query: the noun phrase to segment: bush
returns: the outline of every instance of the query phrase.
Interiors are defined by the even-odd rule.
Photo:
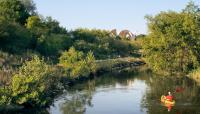
[[[89,51],[91,52],[88,52],[85,60],[87,64],[86,65],[88,66],[91,73],[95,73],[97,68],[96,61],[95,63],[95,58],[93,54],[93,52]]]
[[[10,104],[12,99],[11,94],[11,92],[9,88],[7,87],[0,87],[0,106],[5,106]]]
[[[49,87],[51,83],[50,84],[48,80],[52,77],[50,66],[45,63],[43,59],[41,59],[37,56],[34,56],[32,60],[30,61],[26,61],[22,66],[17,73],[15,73],[12,79],[11,87],[13,100],[12,102],[16,104],[22,105],[35,106],[44,106],[47,102],[48,100],[46,95]]]
[[[67,76],[67,77],[74,78],[82,77],[87,76],[91,73],[94,73],[96,70],[96,65],[94,56],[92,52],[89,52],[85,58],[83,52],[77,51],[76,51],[74,47],[72,47],[67,51],[63,52],[60,58],[58,59],[60,60],[59,64],[61,64],[65,70],[67,72],[65,72]]]

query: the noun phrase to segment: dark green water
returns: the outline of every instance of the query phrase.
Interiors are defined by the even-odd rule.
[[[156,76],[149,72],[142,71],[138,73],[135,72],[110,74],[107,74],[100,77],[75,86],[68,90],[61,96],[55,100],[54,105],[52,105],[48,111],[51,114],[166,114],[200,114],[200,89],[195,82],[186,77],[170,77]],[[164,106],[160,101],[160,96],[167,93],[168,91],[172,92],[176,100],[175,106],[171,107],[171,111],[168,111],[168,107]],[[181,88],[181,91],[177,91],[176,92],[177,88]]]
[[[114,73],[106,74],[97,78],[85,82],[81,84],[78,84],[65,91],[62,95],[55,99],[54,103],[47,109],[35,112],[39,114],[200,114],[200,89],[195,82],[184,76],[180,77],[172,76],[170,77],[158,76],[146,71],[134,72],[130,72],[118,73]],[[176,100],[175,106],[172,106],[170,111],[168,111],[168,107],[164,106],[160,101],[160,96],[167,93],[168,91],[172,92]],[[182,88],[181,91],[176,91],[177,88]],[[32,110],[29,114],[36,113]]]

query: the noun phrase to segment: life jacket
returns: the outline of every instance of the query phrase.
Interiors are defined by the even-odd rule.
[[[167,95],[166,98],[168,101],[172,101],[173,100],[173,96],[171,95]]]

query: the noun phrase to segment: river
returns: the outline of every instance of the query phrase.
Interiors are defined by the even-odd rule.
[[[47,109],[40,111],[44,114],[200,114],[200,89],[197,83],[187,77],[182,76],[176,77],[178,76],[162,76],[156,75],[148,71],[144,70],[133,69],[125,72],[121,72],[109,73],[81,83],[68,88],[63,94],[56,98],[53,104]],[[165,94],[169,91],[171,91],[177,103],[173,106],[168,106],[160,102],[161,95]]]

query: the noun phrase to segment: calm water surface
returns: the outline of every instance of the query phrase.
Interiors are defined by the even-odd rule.
[[[200,89],[195,82],[186,77],[178,77],[172,76],[170,77],[158,76],[146,71],[135,72],[131,72],[117,73],[112,73],[104,75],[92,80],[74,86],[65,91],[65,93],[57,98],[53,104],[46,112],[52,114],[200,114]],[[160,96],[167,93],[168,91],[172,92],[176,100],[175,106],[166,106],[160,102]],[[182,88],[177,92],[177,88]]]

